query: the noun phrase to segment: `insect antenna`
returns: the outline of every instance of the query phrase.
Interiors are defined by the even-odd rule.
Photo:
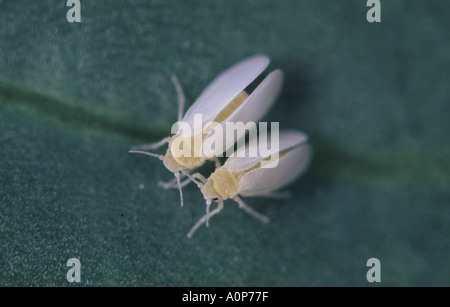
[[[164,160],[164,156],[162,155],[160,155],[149,152],[138,150],[129,150],[128,153],[137,153],[147,155],[153,157],[155,157],[161,160]]]
[[[178,115],[177,120],[178,122],[182,121],[184,108],[185,100],[185,96],[182,89],[181,84],[180,84],[176,75],[172,75],[172,77],[171,79],[174,85],[177,92],[178,100]]]
[[[180,179],[180,172],[176,172],[174,173],[177,180],[177,185],[179,190],[180,196],[181,207],[183,207],[184,204],[183,195]]]

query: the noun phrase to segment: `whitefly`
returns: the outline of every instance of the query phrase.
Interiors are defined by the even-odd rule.
[[[247,205],[240,197],[289,197],[289,193],[277,191],[292,182],[304,173],[310,163],[312,155],[312,150],[306,134],[300,131],[292,130],[286,130],[279,133],[279,146],[275,149],[266,153],[261,153],[259,145],[256,149],[260,153],[255,157],[251,157],[247,154],[253,150],[257,143],[250,143],[244,148],[237,149],[245,151],[245,156],[237,154],[227,159],[223,166],[217,168],[208,179],[199,174],[189,175],[198,185],[206,201],[206,213],[192,228],[187,235],[189,239],[204,222],[208,226],[209,219],[220,212],[224,205],[224,200],[231,199],[235,201],[241,209],[263,222],[269,222],[268,218]],[[218,207],[210,212],[210,205],[215,201]],[[268,138],[269,142],[273,138]]]
[[[159,158],[168,170],[174,174],[175,180],[159,184],[165,188],[178,188],[180,195],[181,206],[183,206],[183,199],[182,188],[192,180],[191,171],[203,165],[208,160],[215,160],[217,166],[221,165],[216,156],[203,155],[199,147],[206,142],[211,135],[211,130],[215,127],[207,124],[212,122],[225,127],[227,122],[258,122],[268,111],[275,101],[280,91],[283,81],[283,73],[277,69],[270,73],[250,94],[246,92],[246,88],[266,69],[270,61],[266,55],[256,55],[237,63],[223,72],[212,81],[183,116],[185,97],[181,86],[176,77],[172,77],[178,96],[178,122],[188,123],[192,131],[187,137],[179,127],[173,135],[154,143],[136,146],[130,149],[129,153],[139,153]],[[179,155],[179,147],[173,144],[190,144],[190,154]],[[168,148],[165,154],[161,155],[151,152],[168,143]],[[232,142],[224,138],[223,151],[227,150]],[[201,115],[202,120],[199,124],[194,121],[196,115]]]

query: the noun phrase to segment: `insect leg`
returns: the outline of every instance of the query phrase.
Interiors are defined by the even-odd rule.
[[[243,209],[248,213],[258,219],[265,223],[269,222],[269,218],[259,213],[247,205],[237,196],[232,199],[234,200],[239,204],[239,208]]]
[[[207,181],[205,177],[199,173],[195,173],[191,175],[188,173],[182,170],[183,174],[189,177],[190,180],[197,184],[197,185],[200,189],[204,184]]]
[[[169,182],[163,182],[161,181],[157,184],[160,184],[158,185],[166,189],[174,188],[178,188],[177,182],[176,180],[178,179],[174,178],[174,180],[172,180]],[[180,184],[182,188],[184,187],[192,181],[190,178],[188,178],[183,181],[182,180]]]
[[[180,198],[181,206],[182,208],[184,204],[183,197],[182,187],[180,181],[180,172],[175,172],[174,174],[176,178],[177,182],[178,190],[179,188]]]
[[[219,202],[219,204],[217,208],[212,211],[208,214],[204,215],[191,229],[187,235],[188,238],[191,238],[193,234],[202,224],[206,222],[206,220],[210,218],[220,212],[223,208],[223,202]]]
[[[158,182],[158,185],[166,189],[173,188],[178,188],[177,181],[176,177],[175,179],[174,177],[173,179],[167,182],[163,182],[163,181]],[[183,187],[187,185],[187,184],[191,182],[191,180],[190,178],[186,178],[185,180],[181,182],[181,186]],[[184,172],[179,179],[182,179],[187,176],[186,175]]]
[[[211,200],[207,200],[206,205],[206,227],[209,227],[209,220],[211,216],[209,210],[211,204]],[[223,208],[223,201],[224,200],[220,199],[218,201],[218,208]]]

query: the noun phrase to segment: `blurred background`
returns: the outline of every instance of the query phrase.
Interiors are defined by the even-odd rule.
[[[381,22],[368,22],[366,0],[330,1],[305,0],[131,1],[81,1],[81,22],[68,23],[66,1],[0,1],[0,286],[63,286],[80,285],[117,286],[449,286],[448,256],[450,249],[450,144],[449,137],[450,5],[447,1],[381,0]],[[295,193],[289,201],[247,197],[246,203],[272,219],[266,226],[236,207],[235,203],[227,200],[224,211],[212,219],[208,229],[202,227],[190,241],[185,237],[191,226],[204,214],[205,199],[194,185],[184,188],[185,206],[180,208],[178,191],[159,189],[157,182],[174,178],[157,159],[126,153],[131,145],[157,141],[169,135],[177,113],[177,96],[169,77],[176,73],[186,93],[188,107],[216,75],[239,60],[257,53],[267,54],[272,60],[269,71],[279,67],[285,74],[285,83],[278,101],[264,120],[280,122],[280,127],[299,129],[309,134],[315,157],[308,173],[287,188]],[[368,258],[379,258],[381,266],[381,283],[369,283],[366,278]],[[66,280],[68,258],[79,258],[81,265],[81,283],[71,283]]]

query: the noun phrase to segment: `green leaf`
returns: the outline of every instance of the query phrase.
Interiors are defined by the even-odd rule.
[[[81,259],[81,285],[110,286],[302,286],[371,285],[366,279],[368,258],[378,258],[381,263],[381,285],[392,286],[450,285],[448,265],[450,222],[450,139],[448,76],[450,70],[448,5],[446,1],[381,1],[381,23],[368,23],[366,1],[177,1],[81,1],[81,23],[67,22],[65,1],[0,1],[0,170],[0,284],[8,286],[69,286],[67,259]],[[216,75],[242,58],[261,52],[272,57],[271,69],[280,68],[285,72],[285,85],[277,103],[265,120],[280,122],[280,128],[300,129],[309,134],[314,150],[314,161],[306,174],[288,188],[295,193],[289,201],[247,197],[246,203],[272,219],[266,226],[239,209],[233,201],[226,201],[224,211],[210,220],[210,228],[201,227],[191,240],[185,237],[191,226],[205,213],[205,201],[194,184],[185,188],[185,206],[180,208],[178,191],[160,189],[158,182],[174,178],[158,159],[126,153],[131,145],[156,141],[169,135],[176,118],[177,97],[169,76],[177,74],[190,104]]]

